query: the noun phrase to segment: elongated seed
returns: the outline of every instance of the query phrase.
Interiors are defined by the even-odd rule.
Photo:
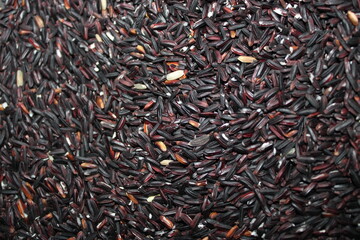
[[[65,9],[69,10],[71,7],[69,0],[64,0],[64,3]]]
[[[347,16],[352,24],[355,26],[357,26],[359,23],[358,18],[354,12],[350,11],[348,11],[347,14]]]
[[[20,87],[24,85],[23,75],[23,71],[21,70],[17,70],[16,77],[16,83],[18,87]]]
[[[138,90],[143,90],[147,89],[146,85],[142,84],[134,84],[134,88]]]
[[[357,239],[359,235],[360,191],[359,135],[360,125],[359,53],[360,33],[358,27],[359,1],[330,0],[278,1],[276,5],[257,0],[245,1],[206,1],[202,0],[174,1],[149,0],[125,1],[92,0],[82,1],[23,1],[0,1],[0,186],[0,239],[50,239],[53,235],[60,239],[242,239]]]
[[[172,160],[163,160],[159,163],[164,166],[168,166],[171,162],[175,162]]]
[[[107,0],[100,0],[101,4],[101,8],[103,12],[104,11],[107,9]]]
[[[169,80],[174,80],[178,79],[184,75],[184,70],[179,70],[172,72],[166,75],[166,80],[171,81]]]
[[[37,25],[40,29],[44,28],[44,24],[43,20],[40,16],[36,15],[35,17],[34,15],[34,19]]]
[[[161,222],[162,222],[170,229],[172,229],[174,226],[173,222],[168,219],[168,218],[164,216],[160,216],[160,218]]]
[[[256,61],[256,58],[249,56],[239,56],[238,59],[240,62],[247,63],[252,63]]]

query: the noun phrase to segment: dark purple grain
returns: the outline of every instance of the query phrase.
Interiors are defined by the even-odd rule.
[[[357,225],[359,208],[360,165],[358,161],[360,100],[359,95],[359,30],[347,11],[359,14],[358,1],[327,0],[322,2],[306,0],[300,4],[284,0],[272,5],[259,1],[128,1],[64,1],[59,3],[27,1],[0,1],[0,157],[0,239],[30,238],[47,239],[54,236],[61,239],[191,239],[252,239],[259,238],[280,239],[345,238],[354,239],[360,234]],[[167,74],[184,69],[184,75],[174,80],[167,80]],[[239,62],[240,55],[256,59],[253,63]]]

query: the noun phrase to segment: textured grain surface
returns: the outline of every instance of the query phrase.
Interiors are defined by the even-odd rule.
[[[360,94],[359,1],[328,0],[278,1],[133,0],[123,1],[98,0],[0,1],[0,129],[0,239],[191,239],[357,239],[360,234],[360,151]]]

